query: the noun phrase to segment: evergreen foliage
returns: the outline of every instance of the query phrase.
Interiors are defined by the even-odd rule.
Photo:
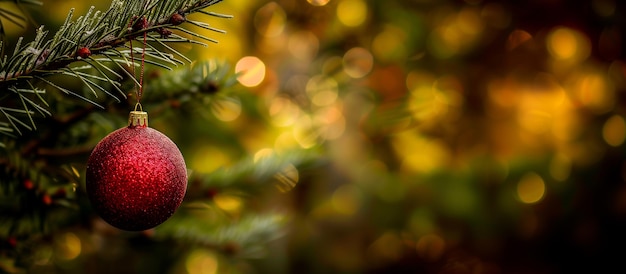
[[[222,34],[207,23],[186,20],[188,14],[199,13],[215,18],[232,17],[204,9],[222,0],[155,0],[133,1],[113,0],[109,9],[103,12],[92,9],[77,19],[72,11],[53,36],[42,25],[33,41],[25,42],[20,38],[14,50],[0,59],[0,126],[2,150],[0,160],[0,272],[49,271],[48,266],[33,266],[35,261],[50,257],[49,252],[55,245],[55,240],[68,232],[93,234],[105,238],[115,235],[110,241],[136,241],[129,250],[164,242],[172,247],[189,244],[215,250],[229,256],[255,257],[263,253],[263,245],[281,235],[287,219],[279,212],[269,213],[251,209],[255,196],[265,191],[293,187],[286,170],[311,164],[315,158],[311,153],[297,151],[255,159],[240,154],[241,161],[210,174],[190,170],[190,181],[186,199],[178,212],[165,224],[151,231],[137,234],[118,231],[104,225],[93,212],[84,189],[84,172],[86,159],[97,142],[112,131],[125,125],[128,112],[137,100],[134,94],[141,83],[132,67],[139,69],[143,53],[150,68],[146,73],[145,93],[141,100],[144,109],[149,110],[152,125],[173,116],[207,124],[233,147],[242,147],[242,140],[226,137],[227,133],[209,111],[219,107],[226,100],[241,102],[245,112],[254,113],[259,125],[268,124],[261,116],[257,97],[247,95],[236,83],[236,76],[228,63],[215,61],[193,61],[174,49],[171,43],[190,43],[204,46],[217,41],[185,28],[191,24]],[[221,193],[239,202],[243,214],[228,212],[215,204]],[[115,271],[114,266],[100,269],[91,269],[90,273]],[[69,266],[85,270],[84,266]],[[117,256],[108,253],[101,256]]]

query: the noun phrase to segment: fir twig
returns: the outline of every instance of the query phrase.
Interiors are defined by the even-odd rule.
[[[145,63],[168,69],[191,60],[169,46],[165,43],[181,42],[201,44],[207,46],[203,42],[184,38],[180,34],[215,43],[218,41],[180,26],[186,15],[197,12],[220,18],[230,18],[229,16],[203,11],[206,7],[219,3],[223,0],[113,0],[109,9],[104,12],[95,11],[93,7],[84,15],[74,19],[73,9],[69,12],[65,21],[51,38],[43,26],[39,28],[33,41],[23,44],[23,38],[18,39],[12,55],[4,55],[0,60],[0,90],[13,90],[13,93],[0,97],[0,106],[20,104],[22,109],[3,108],[0,118],[0,132],[8,132],[14,130],[21,135],[20,126],[29,129],[35,128],[34,121],[30,115],[32,107],[49,116],[49,111],[44,111],[30,103],[35,95],[44,105],[48,105],[41,95],[47,86],[51,86],[67,94],[73,95],[89,103],[97,105],[93,100],[100,93],[106,94],[119,102],[121,98],[102,87],[103,82],[113,87],[123,97],[127,96],[120,88],[120,74],[106,65],[110,64],[119,68],[136,81],[124,68],[132,63],[133,55],[129,49],[120,49],[144,36],[145,32],[148,36],[145,55]],[[84,83],[91,95],[81,95],[48,78],[51,75],[67,75]],[[94,70],[83,71],[69,65],[81,61],[86,63]],[[220,33],[224,32],[210,27],[207,23],[193,21],[188,23]],[[17,17],[15,13],[0,10],[0,16]],[[171,20],[172,16],[182,16],[182,21]],[[38,1],[24,0],[23,3],[34,3]],[[100,55],[106,58],[96,58],[91,55]],[[171,53],[162,52],[161,47]],[[140,54],[134,54],[135,59]]]

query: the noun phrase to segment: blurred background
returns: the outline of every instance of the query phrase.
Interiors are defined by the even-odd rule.
[[[237,247],[217,250],[209,246],[179,247],[176,257],[165,251],[169,243],[161,243],[158,250],[131,249],[146,240],[115,246],[133,250],[116,269],[123,273],[569,273],[573,271],[601,272],[604,268],[625,271],[623,247],[626,243],[626,166],[624,161],[626,68],[623,42],[626,20],[624,3],[616,0],[540,0],[518,1],[476,0],[288,0],[266,1],[225,0],[208,10],[235,16],[228,20],[192,14],[191,19],[202,20],[228,33],[209,35],[220,42],[208,47],[181,45],[176,48],[195,61],[216,60],[230,64],[237,77],[238,100],[225,100],[221,107],[206,109],[213,122],[191,122],[193,129],[180,125],[181,118],[171,115],[153,122],[179,145],[191,172],[210,173],[249,157],[260,158],[273,153],[308,150],[316,155],[312,164],[291,167],[282,173],[288,178],[275,190],[244,197],[233,195],[214,200],[218,207],[236,216],[241,209],[277,212],[286,218],[281,236],[262,246],[265,252],[249,257],[237,253]],[[122,259],[98,259],[105,252],[93,246],[93,230],[76,227],[58,232],[49,249],[47,273],[77,273],[104,262],[114,265]],[[69,9],[74,8],[81,15],[92,5],[106,10],[109,1],[47,1],[41,8],[28,8],[37,22],[53,29],[64,21]],[[238,142],[236,150],[210,132],[218,127]],[[151,263],[170,259],[167,268],[155,269],[134,262]],[[28,30],[5,26],[9,37],[28,35]]]

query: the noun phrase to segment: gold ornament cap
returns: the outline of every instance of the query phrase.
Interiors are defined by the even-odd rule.
[[[130,111],[128,125],[130,127],[148,127],[148,116],[147,112],[144,112],[141,105],[142,104],[136,103],[134,111]]]

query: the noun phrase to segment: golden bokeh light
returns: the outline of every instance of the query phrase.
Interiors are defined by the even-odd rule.
[[[263,148],[265,149],[261,149],[256,152],[253,157],[253,162],[256,163],[263,159],[271,156],[274,155],[274,150],[270,148]]]
[[[395,151],[401,157],[402,161],[401,165],[403,169],[409,172],[427,173],[444,166],[447,164],[450,158],[450,153],[445,145],[441,141],[434,139],[427,139],[413,131],[406,131],[399,134],[393,135],[394,141],[392,144]],[[416,153],[417,150],[421,153]]]
[[[337,16],[340,22],[349,27],[356,27],[364,23],[367,18],[368,10],[367,4],[362,0],[344,0],[340,1],[337,7]]]
[[[589,72],[583,72],[572,75],[571,80],[572,85],[569,87],[574,99],[580,104],[589,110],[597,114],[602,114],[612,110],[616,102],[615,85],[607,78],[606,74],[599,71],[591,71]]]
[[[546,191],[546,187],[543,178],[537,174],[533,172],[529,172],[523,176],[517,184],[517,196],[521,202],[531,204],[536,203],[542,199]]]
[[[284,153],[282,152],[288,153],[289,151],[293,151],[293,149],[301,147],[300,146],[300,145],[295,138],[293,132],[289,131],[285,131],[277,136],[274,142],[274,149],[275,149],[277,153]]]
[[[215,254],[206,250],[201,249],[197,249],[189,254],[186,260],[185,266],[188,274],[216,274],[218,270],[219,262]]]
[[[295,57],[301,60],[311,60],[315,58],[318,52],[319,48],[319,39],[312,32],[308,31],[299,31],[293,33],[289,36],[288,45],[289,52]]]
[[[439,59],[446,59],[466,53],[478,43],[483,34],[484,28],[484,23],[479,10],[472,8],[465,8],[456,13],[450,12],[443,14],[437,28],[433,29],[428,38],[427,44],[429,52]]]
[[[264,63],[258,57],[252,56],[247,56],[240,59],[236,64],[235,68],[235,72],[239,74],[237,78],[239,82],[243,85],[247,87],[254,87],[260,84],[264,80],[266,72],[266,68]]]
[[[271,102],[269,108],[269,116],[270,114],[272,124],[279,127],[283,127],[293,125],[298,119],[301,113],[301,111],[298,105],[294,103],[289,99],[285,97],[275,97]]]
[[[306,85],[306,91],[313,104],[317,106],[326,106],[332,104],[337,100],[338,96],[338,85],[337,81],[332,78],[321,75],[317,75],[310,78]]]
[[[383,30],[375,36],[372,42],[371,49],[376,58],[386,62],[391,61],[398,61],[403,60],[408,56],[406,45],[407,34],[404,29],[393,25],[386,25]]]
[[[81,254],[82,248],[82,244],[80,238],[75,234],[71,232],[67,232],[55,238],[55,254],[59,259],[66,260],[73,260]]]
[[[265,37],[275,37],[281,34],[285,28],[286,20],[286,14],[282,7],[275,2],[269,2],[259,9],[257,11],[254,17],[254,26],[258,33]]]
[[[307,0],[308,3],[314,6],[324,6],[330,2],[330,0]]]
[[[296,186],[299,181],[299,172],[297,168],[292,164],[286,164],[280,171],[273,175],[275,182],[275,187],[281,192],[285,193],[291,190]],[[261,160],[265,158],[272,157],[276,155],[274,150],[270,148],[265,148],[257,151],[254,155],[253,159],[255,164],[259,164],[262,165]]]
[[[341,111],[337,107],[332,106],[328,107],[322,108],[315,112],[313,118],[314,124],[318,127],[319,131],[320,137],[326,140],[330,140],[338,138],[344,133],[346,125],[345,119]]]
[[[484,23],[482,18],[480,14],[480,10],[476,8],[472,7],[467,7],[458,12],[456,19],[456,24],[460,29],[465,34],[473,36],[482,33],[484,27]]]
[[[287,164],[283,169],[273,176],[276,180],[275,187],[281,192],[285,193],[290,191],[296,186],[299,181],[299,172],[297,168],[292,164]]]
[[[219,168],[231,161],[230,157],[224,152],[224,150],[214,146],[209,146],[205,144],[198,144],[195,148],[191,153],[190,158],[190,168],[198,172],[204,173],[208,173],[214,171]]]
[[[361,78],[365,76],[372,70],[374,63],[373,56],[366,48],[356,47],[351,49],[346,52],[343,58],[343,62],[344,72],[349,76],[353,78]]]
[[[217,98],[211,102],[210,108],[215,117],[220,120],[225,122],[229,122],[234,120],[238,118],[242,112],[242,108],[241,103],[239,99],[234,97],[228,97],[226,98]]]
[[[605,122],[603,127],[602,132],[603,137],[607,144],[615,147],[619,146],[623,144],[626,137],[626,123],[623,117],[619,115],[613,115]]]
[[[314,146],[318,143],[319,135],[319,131],[315,128],[312,120],[310,116],[306,115],[302,115],[298,121],[293,128],[293,136],[294,138],[302,148],[308,149]]]
[[[242,198],[237,196],[225,193],[219,193],[212,198],[214,202],[217,207],[227,212],[235,215],[239,214],[243,206]]]
[[[547,46],[551,55],[558,60],[578,61],[587,59],[591,52],[591,47],[589,39],[584,34],[572,29],[564,27],[558,27],[548,34]]]

